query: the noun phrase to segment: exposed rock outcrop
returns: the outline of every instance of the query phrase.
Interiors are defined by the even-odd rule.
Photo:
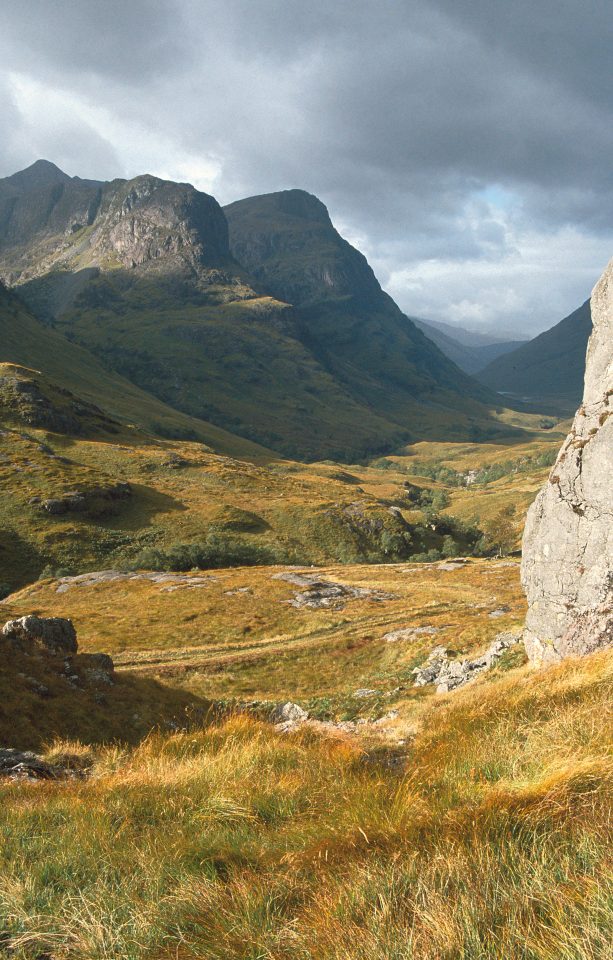
[[[613,643],[613,396],[613,263],[612,259],[593,292],[591,301],[593,330],[588,344],[583,402],[575,417],[571,431],[563,445],[547,482],[529,511],[523,541],[522,580],[529,604],[524,639],[529,659],[537,665],[555,662],[565,657],[585,654]]]
[[[21,646],[32,647],[37,647],[56,655],[74,655],[77,651],[77,642],[75,629],[70,619],[58,618],[41,618],[32,614],[6,622],[1,632],[3,638]]]
[[[10,748],[0,748],[0,778],[4,777],[16,780],[30,780],[55,779],[64,774],[64,770],[46,763],[39,755],[29,751],[20,751]]]
[[[271,722],[276,725],[280,725],[285,729],[286,724],[294,725],[304,722],[308,719],[308,712],[293,702],[289,701],[274,707],[270,716]]]
[[[504,652],[519,642],[520,636],[512,632],[506,632],[498,635],[488,649],[480,656],[473,659],[458,660],[449,658],[447,649],[443,646],[437,646],[432,650],[423,666],[414,669],[413,673],[415,677],[414,686],[419,687],[435,683],[437,693],[446,693],[462,686],[483,672],[494,666]]]
[[[72,621],[64,618],[41,618],[34,615],[27,615],[18,619],[8,621],[0,632],[0,652],[3,640],[14,651],[23,654],[28,658],[45,659],[50,666],[51,670],[75,686],[88,685],[96,686],[113,684],[114,664],[112,658],[105,653],[78,654],[77,634]],[[31,689],[44,697],[49,695],[49,689],[35,678],[21,675]]]
[[[365,598],[377,601],[394,599],[394,595],[369,588],[362,588],[320,579],[316,575],[288,572],[273,575],[273,579],[284,580],[295,585],[308,588],[303,591],[294,594],[293,599],[281,601],[295,607],[315,609],[326,608],[342,609],[349,600]]]

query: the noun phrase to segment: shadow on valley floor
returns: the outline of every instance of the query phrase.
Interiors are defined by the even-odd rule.
[[[129,672],[116,673],[111,682],[100,677],[92,667],[96,663],[90,655],[78,654],[69,661],[47,655],[33,656],[19,650],[9,649],[3,652],[3,668],[0,677],[0,743],[4,747],[41,751],[57,740],[76,740],[87,745],[116,742],[135,746],[156,729],[167,733],[203,726],[215,718],[215,709],[212,702],[147,677],[141,677]]]

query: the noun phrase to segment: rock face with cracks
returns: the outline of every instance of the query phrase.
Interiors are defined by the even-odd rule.
[[[528,607],[524,640],[529,659],[536,665],[552,663],[567,657],[583,655],[613,644],[613,265],[612,259],[591,295],[593,331],[588,344],[583,401],[546,484],[529,511],[523,541],[522,582],[527,595]]]

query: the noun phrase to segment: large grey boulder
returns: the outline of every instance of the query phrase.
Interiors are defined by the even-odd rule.
[[[8,621],[1,630],[1,638],[30,646],[38,646],[54,654],[68,656],[77,653],[77,638],[75,629],[70,619],[58,618],[42,618],[32,615],[28,615],[17,619]]]
[[[528,514],[523,541],[522,580],[529,601],[524,640],[529,659],[537,665],[555,662],[565,657],[583,655],[613,643],[613,415],[613,263],[612,259],[593,291],[591,301],[593,331],[588,344],[583,401],[546,484],[537,497]]]

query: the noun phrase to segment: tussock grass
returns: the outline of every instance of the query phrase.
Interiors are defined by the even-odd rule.
[[[3,837],[0,892],[1,935],[19,960],[41,956],[94,960],[160,958],[235,960],[465,960],[604,960],[611,955],[610,810],[612,768],[605,749],[610,742],[611,653],[604,653],[537,673],[524,669],[430,702],[401,773],[382,763],[371,763],[355,742],[323,739],[308,728],[286,737],[266,725],[239,716],[201,730],[170,735],[152,734],[136,747],[80,748],[74,744],[53,744],[50,751],[85,755],[92,766],[88,781],[2,786],[0,812]]]

